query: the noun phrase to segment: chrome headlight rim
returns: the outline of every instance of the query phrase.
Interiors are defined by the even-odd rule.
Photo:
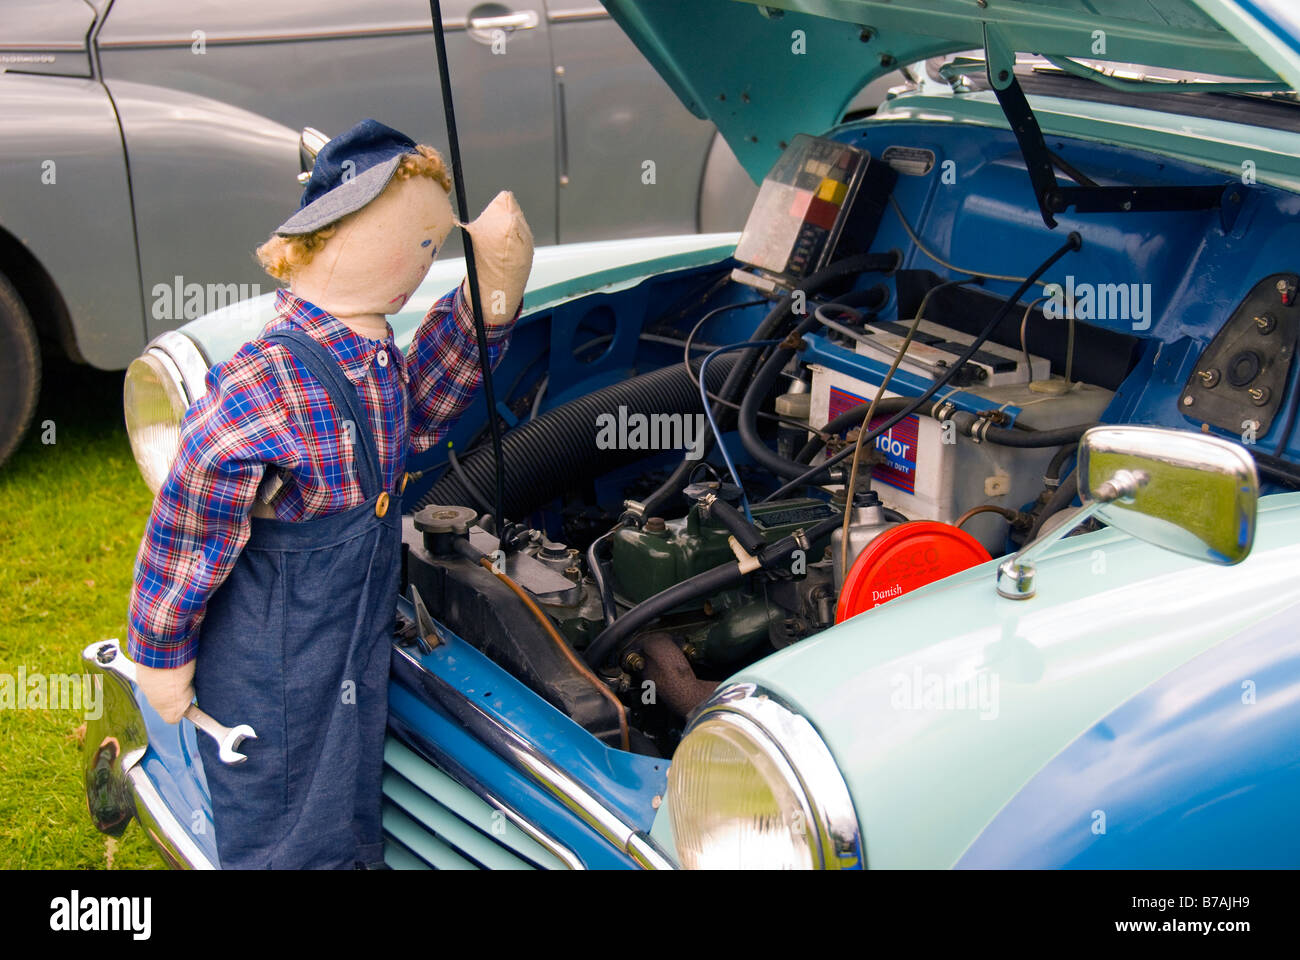
[[[815,870],[865,869],[866,865],[860,829],[848,787],[827,745],[810,721],[795,711],[771,691],[753,682],[738,682],[721,687],[692,713],[682,740],[706,720],[721,720],[749,737],[778,771],[790,771],[796,796],[815,832],[815,856],[819,858]]]
[[[165,394],[171,394],[176,423],[171,425],[177,435],[174,439],[179,442],[179,426],[186,412],[205,392],[209,362],[197,344],[190,337],[175,331],[167,331],[152,340],[129,367],[123,389],[124,413],[132,453],[142,477],[155,495],[176,454],[176,449],[167,450],[166,466],[157,477],[153,475],[160,464],[149,464],[151,452],[156,457],[160,450],[150,450],[139,426],[132,426],[139,409],[133,406],[132,375],[138,366],[145,368]]]
[[[175,385],[189,407],[206,392],[206,377],[210,363],[198,345],[189,337],[177,331],[166,331],[153,339],[145,348],[145,353],[152,353],[160,358],[172,376]]]

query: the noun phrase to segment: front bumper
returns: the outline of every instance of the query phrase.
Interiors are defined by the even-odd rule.
[[[200,764],[189,762],[198,755],[192,724],[166,725],[136,693],[134,664],[124,655],[117,639],[91,643],[81,655],[96,683],[102,683],[104,708],[98,719],[87,721],[84,754],[84,782],[90,815],[98,830],[119,836],[135,817],[165,860],[173,867],[187,869],[214,869],[217,863],[207,791]],[[190,822],[182,822],[175,810],[191,810]]]

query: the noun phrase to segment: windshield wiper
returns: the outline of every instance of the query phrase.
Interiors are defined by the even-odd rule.
[[[1065,73],[1093,81],[1107,87],[1125,92],[1149,93],[1156,92],[1163,93],[1174,92],[1235,94],[1289,92],[1289,85],[1280,81],[1228,81],[1133,79],[1119,77],[1067,57],[1044,54],[1043,59]]]

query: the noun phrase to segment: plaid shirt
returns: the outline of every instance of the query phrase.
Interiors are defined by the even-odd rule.
[[[365,501],[353,460],[353,436],[343,428],[324,389],[284,347],[258,339],[245,344],[231,359],[210,369],[205,395],[188,410],[181,424],[179,451],[155,500],[136,561],[128,624],[128,656],[135,662],[160,669],[181,666],[194,658],[208,598],[226,580],[250,534],[250,513],[260,489],[276,495],[272,505],[277,519],[296,521],[336,514]],[[384,490],[395,491],[408,454],[426,450],[440,441],[473,399],[481,381],[472,312],[459,287],[432,306],[404,357],[394,344],[391,326],[384,341],[358,336],[334,316],[281,289],[276,297],[277,316],[262,332],[300,328],[326,347],[355,387],[370,418]],[[508,345],[514,321],[488,329],[489,359],[494,368]]]

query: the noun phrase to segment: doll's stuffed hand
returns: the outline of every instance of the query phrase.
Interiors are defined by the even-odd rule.
[[[193,681],[196,661],[192,660],[187,664],[174,668],[152,668],[136,663],[136,682],[150,704],[166,723],[174,724],[179,722],[195,695]]]
[[[512,321],[521,302],[533,259],[533,236],[513,193],[502,190],[475,220],[464,225],[472,238],[484,321],[490,326],[499,326]]]

